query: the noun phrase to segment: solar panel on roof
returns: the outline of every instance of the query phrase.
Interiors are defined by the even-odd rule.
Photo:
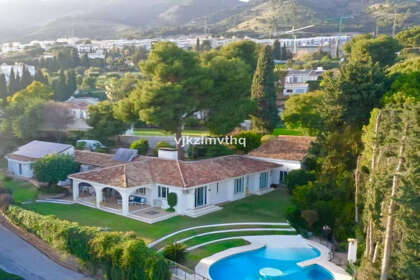
[[[137,155],[138,154],[137,150],[123,148],[119,148],[116,152],[113,158],[113,160],[124,162],[129,162],[133,160]]]

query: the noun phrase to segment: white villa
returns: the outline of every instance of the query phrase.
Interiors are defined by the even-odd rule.
[[[307,93],[309,89],[308,81],[316,81],[324,72],[321,66],[317,70],[289,70],[284,80],[283,91],[283,96],[289,96],[294,94],[298,94]]]
[[[73,182],[73,199],[79,203],[126,216],[146,222],[151,223],[166,219],[175,215],[186,215],[192,217],[197,217],[221,209],[217,204],[241,199],[250,194],[263,194],[271,190],[271,184],[279,184],[280,165],[243,156],[228,156],[196,161],[184,161],[176,159],[176,151],[166,151],[160,153],[160,157],[149,157],[141,156],[127,162],[118,161],[111,155],[102,154],[85,151],[76,151],[76,161],[82,164],[82,169],[92,169],[90,170],[68,176]],[[165,211],[169,206],[167,201],[169,193],[177,193],[177,202],[174,213]]]
[[[14,175],[29,178],[33,178],[33,172],[32,165],[35,161],[44,157],[51,154],[61,154],[74,155],[74,147],[70,145],[49,142],[39,141],[32,141],[20,147],[14,152],[9,154],[5,157],[8,162],[8,171]]]
[[[315,141],[315,137],[303,136],[278,136],[277,138],[262,145],[258,148],[250,152],[247,156],[250,158],[262,160],[274,163],[281,165],[279,181],[281,184],[285,183],[286,176],[290,171],[300,169],[303,161],[304,160],[311,145],[311,143]]]

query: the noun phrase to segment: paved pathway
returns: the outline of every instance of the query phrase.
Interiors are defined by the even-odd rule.
[[[86,279],[83,275],[72,271],[61,266],[54,262],[31,245],[7,229],[0,225],[0,268],[6,271],[20,276],[27,280],[73,280]]]

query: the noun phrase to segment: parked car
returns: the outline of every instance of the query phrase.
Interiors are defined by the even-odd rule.
[[[101,141],[95,140],[78,140],[76,143],[76,147],[77,147],[80,149],[88,149],[92,151],[96,151],[98,149],[104,149],[107,147],[100,142]]]

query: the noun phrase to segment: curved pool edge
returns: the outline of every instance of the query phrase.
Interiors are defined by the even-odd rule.
[[[239,247],[228,249],[203,259],[196,265],[195,270],[196,273],[209,279],[212,279],[210,275],[210,267],[217,262],[225,258],[235,255],[260,249],[266,247],[265,237],[271,239],[276,236],[269,235],[271,236],[243,236],[242,238],[252,243],[251,244]],[[299,235],[295,235],[303,240],[304,240],[308,247],[312,247],[320,251],[320,256],[316,257],[315,258],[297,263],[302,268],[314,265],[318,265],[327,270],[334,278],[334,280],[351,280],[352,278],[344,269],[329,261],[329,248],[319,243],[306,239]]]
[[[199,263],[196,265],[195,270],[196,273],[209,279],[211,279],[210,272],[210,267],[215,263],[225,258],[235,255],[247,252],[258,250],[265,247],[266,246],[264,242],[254,242],[250,244],[243,246],[233,248],[220,252],[208,257],[201,259]]]
[[[351,280],[352,278],[344,269],[329,261],[329,255],[330,249],[325,246],[321,244],[311,240],[305,239],[305,240],[310,246],[315,248],[321,252],[320,256],[315,258],[297,263],[297,265],[303,268],[313,265],[318,265],[322,267],[328,271],[334,278],[334,280]]]

